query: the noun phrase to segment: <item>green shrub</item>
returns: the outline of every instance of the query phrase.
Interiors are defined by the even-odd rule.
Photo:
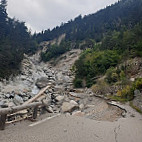
[[[142,78],[140,78],[136,80],[134,84],[134,88],[137,89],[141,90],[142,88]]]
[[[77,88],[81,88],[82,86],[82,81],[83,83],[82,79],[76,78],[73,83],[75,84],[73,85]]]
[[[121,98],[127,101],[129,101],[133,99],[134,97],[134,91],[132,87],[128,85],[126,86],[121,90],[118,90],[118,91],[116,95],[116,96]]]
[[[116,72],[117,70],[116,69],[112,67],[113,68],[108,69],[106,75],[106,80],[109,84],[117,82],[119,80],[119,76]]]

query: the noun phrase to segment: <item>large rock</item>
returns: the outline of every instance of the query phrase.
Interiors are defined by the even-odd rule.
[[[67,112],[71,112],[77,109],[78,109],[78,105],[75,101],[71,100],[70,102],[64,102],[61,108],[61,109],[63,113]]]
[[[55,98],[58,102],[62,102],[64,100],[64,96],[58,96]]]
[[[14,100],[13,101],[15,105],[19,105],[23,104],[23,98],[18,95],[15,95]]]
[[[8,106],[8,105],[6,100],[2,100],[1,102],[0,100],[0,108],[7,108]]]
[[[42,88],[46,87],[49,83],[49,82],[48,78],[44,77],[39,78],[41,79],[37,79],[36,84],[37,87],[41,89]]]
[[[38,86],[34,86],[32,90],[32,94],[34,95],[38,94],[39,90],[37,87]]]

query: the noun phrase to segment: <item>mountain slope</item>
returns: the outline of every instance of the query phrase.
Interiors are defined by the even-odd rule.
[[[104,34],[110,31],[115,30],[119,30],[123,27],[131,28],[140,21],[142,20],[142,1],[140,0],[122,0],[117,3],[97,12],[98,13],[88,15],[84,17],[80,16],[76,17],[73,21],[71,20],[64,24],[62,24],[59,28],[58,26],[56,27],[52,30],[46,30],[43,32],[36,35],[35,36],[38,41],[39,42],[48,40],[52,40],[57,37],[64,33],[66,34],[66,40],[82,40],[88,38],[92,38],[96,40],[96,41],[100,41]]]

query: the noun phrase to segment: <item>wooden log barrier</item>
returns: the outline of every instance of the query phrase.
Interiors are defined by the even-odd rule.
[[[35,120],[37,118],[38,106],[36,106],[33,111],[33,119]]]
[[[5,125],[7,114],[2,114],[4,115],[0,115],[0,130],[4,130],[5,129]]]
[[[30,108],[34,108],[33,115],[33,119],[36,119],[37,118],[37,114],[38,106],[47,106],[48,104],[48,102],[44,101],[40,102],[36,102],[32,103],[19,106],[17,106],[9,108],[4,108],[0,109],[0,130],[4,130],[5,126],[5,125],[7,114],[12,114],[20,111],[23,110]]]

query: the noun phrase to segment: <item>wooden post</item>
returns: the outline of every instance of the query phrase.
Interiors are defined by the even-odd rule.
[[[38,107],[36,106],[33,111],[33,119],[36,119],[37,117]]]
[[[0,116],[0,130],[4,130],[5,128],[5,124],[7,115],[5,114],[1,115]]]

